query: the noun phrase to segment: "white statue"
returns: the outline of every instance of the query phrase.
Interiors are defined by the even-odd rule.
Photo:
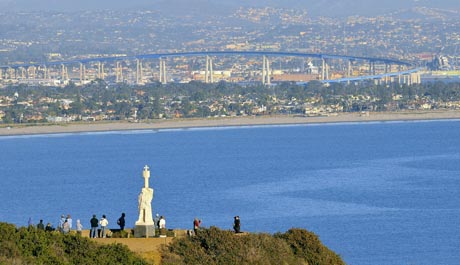
[[[154,193],[153,189],[149,188],[149,183],[150,173],[149,168],[146,164],[143,171],[144,182],[144,186],[138,197],[138,201],[139,217],[138,222],[137,220],[136,225],[154,225],[154,223],[152,215],[151,202],[153,198]]]

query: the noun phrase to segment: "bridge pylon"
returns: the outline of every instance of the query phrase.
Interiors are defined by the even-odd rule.
[[[265,85],[270,85],[271,83],[271,76],[270,63],[268,58],[264,54],[263,58],[262,75],[262,84]]]
[[[68,74],[67,67],[63,64],[61,64],[61,78],[62,82],[63,82],[67,80],[68,80]]]
[[[159,80],[161,84],[167,84],[167,80],[166,63],[166,59],[160,57],[160,75]]]
[[[329,66],[325,58],[323,57],[321,58],[322,62],[321,75],[321,80],[329,80]]]
[[[213,64],[213,60],[210,56],[206,55],[206,61],[205,78],[205,83],[214,83],[214,79]]]
[[[116,73],[116,83],[124,82],[123,81],[123,70],[122,65],[120,61],[117,61],[116,64],[115,75]]]
[[[138,59],[136,59],[136,84],[143,84],[143,71],[142,62]]]
[[[102,79],[103,81],[104,77],[104,64],[99,61],[97,63],[97,69],[98,67],[97,74],[97,78]]]
[[[80,62],[79,65],[79,73],[80,85],[83,85],[84,75],[83,67],[83,63]]]

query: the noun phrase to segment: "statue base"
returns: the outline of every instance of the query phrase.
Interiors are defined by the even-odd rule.
[[[155,237],[155,226],[153,225],[135,225],[134,230],[134,237],[139,238]]]

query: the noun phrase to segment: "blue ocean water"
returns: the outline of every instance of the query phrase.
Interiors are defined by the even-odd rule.
[[[107,215],[110,227],[116,227],[116,220],[122,212],[126,212],[128,228],[137,220],[137,197],[143,185],[142,170],[145,164],[151,167],[150,185],[154,188],[153,212],[166,216],[167,227],[189,229],[195,216],[202,219],[204,226],[217,226],[223,229],[231,229],[234,215],[241,216],[242,230],[257,232],[284,232],[292,227],[304,228],[317,234],[326,245],[341,255],[348,264],[458,264],[460,256],[460,120],[440,121],[329,124],[282,126],[267,126],[69,134],[0,137],[0,220],[25,227],[30,216],[36,224],[39,218],[56,225],[61,214],[71,214],[74,220],[80,219],[87,229],[92,214]]]

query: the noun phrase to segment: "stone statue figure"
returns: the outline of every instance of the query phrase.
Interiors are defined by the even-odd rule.
[[[141,191],[138,197],[138,201],[139,217],[137,223],[136,221],[136,225],[154,225],[152,214],[151,204],[152,198],[153,200],[154,190],[151,188],[149,188],[149,183],[150,173],[149,168],[146,164],[143,171],[144,182],[144,186]]]

